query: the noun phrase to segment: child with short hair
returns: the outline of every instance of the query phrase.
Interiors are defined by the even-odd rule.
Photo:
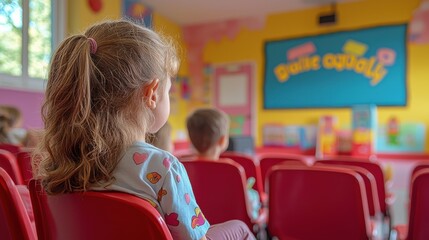
[[[47,194],[60,194],[93,190],[113,190],[133,194],[149,201],[163,217],[174,239],[207,239],[215,235],[221,238],[248,239],[254,238],[244,223],[237,221],[227,221],[218,227],[210,226],[196,202],[186,170],[176,157],[145,142],[146,133],[155,133],[165,124],[170,111],[169,92],[172,77],[177,73],[178,61],[173,45],[151,30],[125,20],[103,22],[90,27],[85,33],[68,37],[60,45],[53,56],[49,73],[44,105],[42,109],[45,126],[44,135],[38,147],[38,175]]]
[[[12,127],[12,122],[11,118],[9,114],[4,108],[0,107],[0,143],[12,144],[10,137],[9,139],[9,134],[10,130]]]
[[[193,112],[187,119],[187,127],[190,140],[197,153],[198,160],[199,159],[215,161],[219,159],[220,155],[227,149],[229,141],[229,118],[227,114],[220,110],[216,109],[205,108],[203,109],[199,109]],[[252,188],[255,181],[256,180],[252,177],[247,180],[247,195],[251,204],[252,210],[251,214],[253,219],[256,219],[259,215],[259,211],[261,207],[260,198],[258,192]]]
[[[33,130],[28,130],[22,127],[23,120],[21,111],[17,107],[9,105],[2,105],[0,108],[0,143],[12,144],[24,147],[34,147],[37,142],[41,131]]]

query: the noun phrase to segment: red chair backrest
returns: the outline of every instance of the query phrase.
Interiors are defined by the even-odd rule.
[[[5,170],[16,185],[23,185],[24,183],[20,170],[18,165],[17,160],[15,155],[5,150],[1,149],[0,150],[0,167],[4,169]]]
[[[348,169],[350,169],[358,173],[362,178],[364,182],[365,186],[365,188],[370,216],[374,217],[378,213],[380,213],[380,207],[377,189],[377,186],[376,181],[373,175],[367,170],[363,168],[354,166],[332,165],[332,167],[344,167]],[[315,166],[326,166],[325,164],[321,164],[317,162],[316,161]]]
[[[410,206],[409,219],[408,234],[407,239],[412,240],[424,240],[429,239],[429,200],[429,169],[423,169],[415,173],[412,180],[411,199]]]
[[[228,158],[236,162],[241,165],[244,169],[247,178],[251,177],[255,178],[255,183],[253,187],[253,189],[259,192],[259,193],[263,193],[263,183],[260,169],[259,164],[256,164],[253,158],[249,156],[240,153],[230,152],[225,152],[221,154],[220,158]]]
[[[412,179],[416,172],[420,171],[420,170],[429,168],[429,161],[425,160],[427,161],[421,161],[417,162],[417,163],[414,167],[412,171],[411,178]]]
[[[12,144],[1,143],[3,144],[0,144],[0,149],[2,149],[8,151],[13,154],[15,155],[21,151],[21,146]]]
[[[385,186],[384,177],[383,171],[380,165],[374,162],[367,161],[363,160],[357,160],[351,159],[349,160],[321,160],[317,161],[318,163],[339,165],[352,166],[354,166],[361,167],[366,169],[373,174],[374,177],[376,181],[379,200],[380,209],[383,214],[388,215],[388,211],[385,200],[386,198]]]
[[[346,169],[323,167],[312,167],[293,165],[280,165],[274,167],[268,174],[269,192],[269,211],[268,228],[271,235],[281,239],[298,239],[302,240],[319,239],[340,240],[344,239],[353,240],[369,239],[371,235],[369,214],[363,180],[356,172]]]
[[[124,239],[173,239],[163,219],[157,210],[148,202],[141,198],[126,193],[118,192],[97,192],[93,191],[56,195],[54,196],[46,195],[39,182],[35,180],[30,180],[30,192],[33,205],[38,237],[44,240],[52,240],[56,239],[69,240],[82,239],[80,240],[101,239],[105,240]]]
[[[24,184],[28,186],[29,181],[33,178],[33,174],[31,162],[31,153],[27,152],[19,152],[17,155],[17,164],[18,162],[20,172],[23,179]]]
[[[259,158],[260,169],[261,171],[261,177],[265,183],[263,185],[265,188],[267,179],[266,180],[267,174],[271,168],[278,164],[287,163],[289,163],[301,165],[306,165],[303,158],[297,155],[264,155]]]
[[[4,169],[0,168],[0,239],[5,240],[14,240],[18,239],[29,240],[33,240],[37,239],[36,234],[33,228],[27,212],[23,202],[15,185],[13,181]]]
[[[212,224],[216,224],[235,219],[241,220],[247,224],[253,230],[248,210],[250,206],[248,204],[246,194],[246,179],[243,167],[231,160],[227,159],[220,159],[217,161],[191,160],[182,162],[185,167],[192,185],[196,200],[207,220]]]

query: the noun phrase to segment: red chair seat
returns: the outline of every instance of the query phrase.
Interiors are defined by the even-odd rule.
[[[237,163],[229,159],[220,159],[217,161],[195,160],[181,161],[186,169],[193,188],[196,199],[201,209],[208,221],[212,224],[216,224],[235,219],[240,220],[247,224],[251,230],[256,226],[260,228],[257,231],[265,226],[266,218],[266,210],[262,209],[261,213],[257,219],[251,219],[251,208],[246,193],[246,178],[243,167]]]
[[[32,180],[30,182],[30,192],[33,205],[38,237],[39,239],[50,240],[58,239],[67,240],[86,240],[101,239],[105,240],[126,239],[148,239],[152,240],[163,239],[171,240],[172,237],[162,217],[150,203],[141,198],[126,193],[116,192],[96,192],[92,191],[50,196],[45,194],[39,182]]]
[[[328,167],[312,167],[293,165],[280,165],[275,167],[268,173],[269,199],[269,211],[268,228],[271,235],[281,239],[292,239],[309,240],[318,239],[341,240],[346,239],[351,240],[372,239],[371,225],[363,180],[359,175],[351,170]]]
[[[26,240],[33,240],[37,239],[34,227],[31,222],[26,210],[26,208],[22,199],[16,186],[10,177],[4,169],[0,168],[0,239],[5,240],[15,240],[19,239]]]
[[[5,170],[16,185],[23,185],[24,183],[17,160],[15,155],[8,151],[1,149],[0,150],[0,167],[4,169]]]

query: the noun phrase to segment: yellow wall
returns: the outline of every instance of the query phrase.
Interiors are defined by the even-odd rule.
[[[263,30],[255,31],[242,30],[235,40],[224,39],[219,42],[212,42],[207,45],[204,52],[204,61],[211,63],[220,63],[247,60],[256,61],[257,81],[256,85],[257,103],[257,127],[258,133],[257,144],[261,144],[262,126],[267,123],[300,124],[316,123],[321,115],[328,114],[333,114],[337,116],[341,125],[349,124],[351,112],[347,109],[276,110],[264,110],[262,100],[264,55],[263,48],[265,41],[275,39],[284,39],[302,36],[306,36],[335,31],[361,28],[387,24],[408,22],[414,9],[419,5],[419,0],[364,0],[351,3],[338,4],[338,23],[334,26],[318,26],[317,18],[320,13],[328,11],[330,7],[323,7],[287,13],[272,15],[267,18],[266,26]],[[426,97],[429,90],[429,44],[425,46],[409,45],[408,74],[408,105],[404,107],[380,107],[378,113],[380,123],[386,122],[388,118],[394,115],[401,121],[423,122],[429,126],[429,114]]]
[[[275,39],[284,39],[342,30],[348,30],[387,24],[408,22],[414,9],[418,6],[419,0],[363,0],[338,5],[338,23],[334,26],[317,26],[317,16],[324,11],[328,11],[330,7],[322,7],[288,13],[277,14],[268,16],[265,29],[257,31],[243,29],[234,40],[224,39],[219,42],[210,42],[204,50],[204,62],[215,64],[228,62],[243,61],[254,61],[257,67],[256,71],[257,127],[257,145],[261,144],[262,125],[274,122],[286,124],[316,124],[321,115],[328,114],[333,114],[337,116],[342,126],[350,123],[350,110],[346,109],[279,110],[264,110],[262,99],[263,69],[263,47],[265,41]],[[404,107],[379,107],[379,122],[384,123],[391,116],[397,116],[401,122],[423,122],[429,126],[429,114],[426,110],[427,106],[425,97],[429,89],[429,75],[427,69],[429,65],[429,45],[420,46],[414,45],[408,45],[408,52],[409,56],[408,63],[408,105]],[[104,4],[102,11],[96,14],[91,12],[85,0],[68,1],[68,33],[78,33],[93,23],[104,19],[119,18],[121,14],[121,0],[111,0]],[[188,69],[185,57],[185,47],[180,26],[154,12],[154,24],[156,29],[176,39],[181,50],[182,63],[179,75],[187,75]],[[174,130],[185,130],[184,124],[188,109],[186,102],[180,100],[176,113],[171,115],[170,120]]]
[[[70,34],[74,34],[82,32],[89,26],[95,23],[103,20],[112,19],[116,19],[120,18],[121,12],[121,1],[118,0],[114,1],[111,0],[107,1],[103,1],[103,6],[100,12],[94,13],[90,8],[87,0],[72,0],[67,2],[67,15],[68,13],[67,22],[67,28],[68,28],[66,32]]]

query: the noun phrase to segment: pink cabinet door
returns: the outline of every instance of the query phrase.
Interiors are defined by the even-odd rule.
[[[231,120],[231,124],[230,135],[242,135],[249,136],[253,135],[253,101],[254,69],[253,64],[247,63],[241,63],[239,64],[233,64],[218,66],[214,67],[214,88],[215,92],[214,97],[214,101],[215,107],[221,109],[229,115]]]

